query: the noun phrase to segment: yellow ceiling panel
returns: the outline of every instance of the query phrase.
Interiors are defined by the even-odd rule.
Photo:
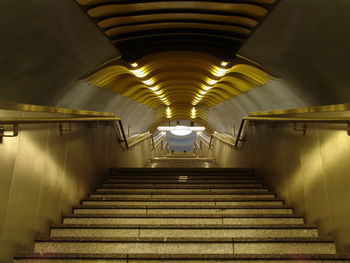
[[[167,112],[171,112],[171,119],[176,118],[193,118],[192,112],[196,112],[196,116],[206,120],[208,108],[239,94],[272,80],[274,77],[259,66],[241,57],[238,57],[231,61],[221,61],[215,57],[205,53],[185,51],[168,51],[154,54],[143,58],[132,63],[128,63],[120,58],[107,63],[88,74],[85,78],[86,81],[93,85],[104,88],[135,100],[148,106],[153,108],[158,116],[167,117]]]

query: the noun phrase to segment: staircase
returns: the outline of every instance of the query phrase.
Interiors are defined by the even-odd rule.
[[[320,238],[316,226],[304,224],[303,216],[293,214],[292,208],[287,206],[271,192],[254,178],[252,170],[242,169],[194,168],[190,169],[176,168],[146,168],[142,169],[113,169],[110,176],[104,184],[82,201],[81,205],[73,208],[73,213],[64,216],[62,224],[52,226],[50,236],[37,237],[33,253],[20,253],[16,255],[15,262],[22,262],[89,263],[93,262],[108,263],[173,262],[210,263],[237,262],[306,262],[350,262],[350,258],[336,254],[335,244],[329,238]]]

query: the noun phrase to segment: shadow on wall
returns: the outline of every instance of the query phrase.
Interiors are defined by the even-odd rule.
[[[86,109],[96,111],[111,112],[115,114],[115,116],[121,118],[125,129],[130,125],[132,133],[141,133],[147,131],[154,121],[154,110],[144,105],[133,100],[107,90],[90,85],[83,81],[77,81],[75,86],[70,89],[57,103],[55,106],[58,107],[82,109]]]

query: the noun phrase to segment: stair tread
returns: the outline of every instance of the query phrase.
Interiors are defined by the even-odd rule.
[[[187,198],[179,198],[175,199],[171,198],[152,198],[154,197],[148,198],[132,198],[122,197],[118,198],[112,197],[94,197],[90,198],[86,198],[81,201],[88,201],[143,201],[158,202],[156,201],[168,202],[166,201],[172,202],[176,201],[201,202],[206,201],[210,202],[221,201],[219,202],[239,201],[246,202],[244,201],[269,202],[278,201],[282,202],[285,200],[278,198],[221,198],[223,199],[217,198],[197,198],[195,199],[191,198],[190,200]]]
[[[147,208],[152,209],[292,209],[292,207],[290,206],[278,205],[263,205],[265,206],[257,205],[185,205],[187,206],[181,205],[82,205],[78,206],[74,206],[73,209],[126,209],[139,208],[143,209]]]
[[[96,188],[101,190],[104,189],[119,189],[117,190],[124,189],[148,189],[146,190],[153,189],[185,189],[183,190],[192,189],[201,189],[205,190],[210,189],[241,189],[267,189],[268,191],[268,188],[262,185],[236,185],[224,184],[221,186],[210,186],[213,184],[208,184],[208,187],[192,185],[186,185],[184,184],[176,186],[169,186],[162,184],[158,185],[154,184],[143,184],[142,187],[137,185],[133,185],[138,187],[133,187],[130,185],[123,185],[123,187],[119,188],[115,187],[117,186],[109,185],[111,186],[105,185]]]
[[[292,254],[136,254],[94,253],[47,253],[43,254],[39,253],[33,253],[23,252],[15,254],[15,258],[20,259],[52,259],[56,258],[59,259],[128,259],[186,259],[290,259]],[[350,259],[350,255],[342,254],[302,254],[304,259]]]
[[[65,214],[64,218],[72,217],[77,218],[305,218],[301,215],[295,214],[238,214],[240,215],[234,214],[121,214],[117,215],[105,214]]]
[[[54,224],[50,226],[53,228],[88,228],[111,229],[138,228],[153,229],[317,229],[317,226],[313,225],[301,224],[266,224],[262,225],[258,224],[239,224],[241,225],[233,224],[161,224],[163,225],[155,224],[127,224],[123,225],[107,224]]]
[[[35,240],[37,242],[140,242],[145,243],[149,242],[158,243],[167,243],[171,242],[188,243],[230,243],[234,242],[239,243],[278,243],[282,242],[287,243],[292,243],[296,242],[301,243],[333,243],[333,240],[331,238],[323,237],[250,237],[220,238],[216,237],[212,238],[182,237],[120,237],[61,237],[41,236],[37,236]]]
[[[217,191],[217,192],[213,191],[209,192],[208,191],[198,192],[200,191],[194,192],[187,191],[179,192],[181,191],[177,192],[172,192],[171,195],[223,195],[227,195],[232,194],[239,195],[275,195],[275,193],[273,192],[268,191],[264,192],[258,191],[241,191],[243,192],[236,191],[232,193],[228,192],[221,192]],[[121,192],[123,191],[112,193],[114,192],[109,191],[101,192],[103,191],[99,192],[91,192],[90,195],[112,195],[110,194],[119,195],[151,195],[149,194],[158,195],[165,195],[165,192],[161,191],[155,191],[147,192],[149,191],[141,192],[142,191],[136,192]]]

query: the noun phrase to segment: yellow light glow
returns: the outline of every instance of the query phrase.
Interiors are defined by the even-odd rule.
[[[203,88],[205,91],[209,91],[212,87],[207,86],[203,86]]]
[[[215,85],[217,82],[217,80],[209,79],[208,78],[207,83],[210,85]]]
[[[171,118],[171,112],[170,107],[167,107],[166,112],[167,118]]]
[[[217,67],[216,68],[213,74],[218,77],[221,77],[225,75],[228,70],[229,72],[229,69],[225,69]]]
[[[134,68],[138,67],[138,63],[134,62],[136,63],[132,63],[131,66]]]
[[[206,91],[200,90],[199,93],[203,95],[204,95],[208,92]]]
[[[131,70],[129,71],[137,77],[140,78],[146,77],[147,75],[145,71],[141,68],[140,68],[136,70]]]
[[[154,81],[151,79],[143,81],[142,81],[144,84],[149,85],[149,86],[154,84]]]
[[[223,61],[222,63],[221,61],[221,66],[225,66],[224,67],[228,65],[228,62]]]
[[[196,110],[194,106],[191,111],[191,118],[194,118],[192,119],[196,118]]]
[[[155,91],[154,93],[157,95],[161,95],[161,91]]]
[[[202,98],[204,96],[200,94],[201,95],[197,95],[198,98]]]
[[[156,86],[152,87],[149,87],[149,89],[153,91],[157,91],[159,88]]]

